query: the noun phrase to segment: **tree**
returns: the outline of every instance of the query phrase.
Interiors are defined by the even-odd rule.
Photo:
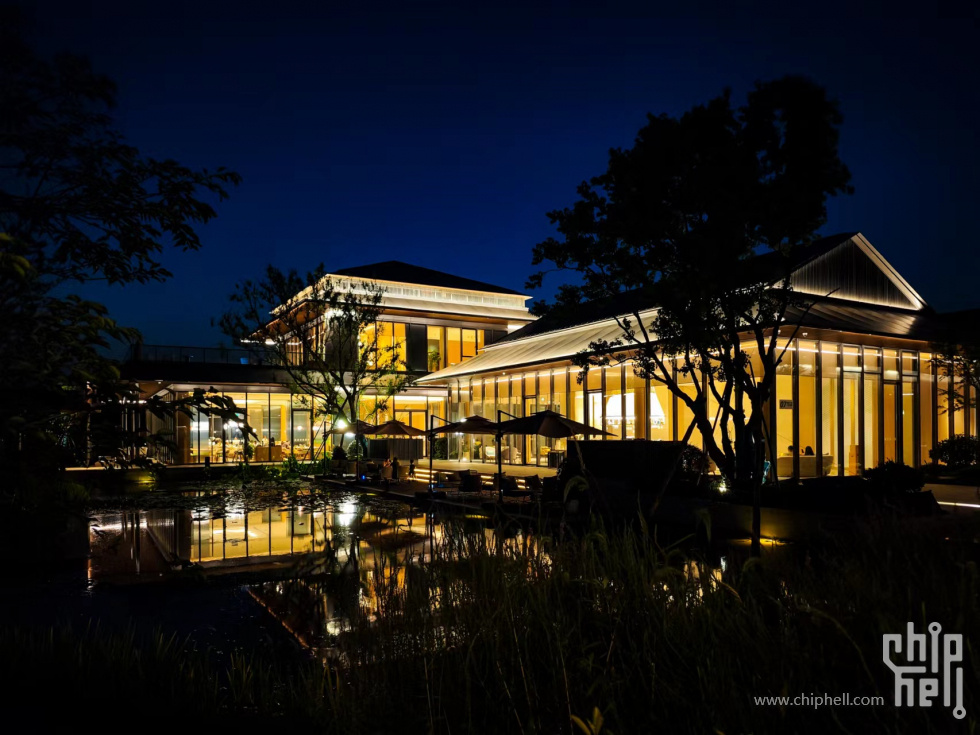
[[[405,375],[404,346],[380,319],[384,289],[370,282],[330,279],[322,266],[302,277],[294,269],[286,273],[270,265],[261,281],[246,281],[237,285],[230,299],[235,306],[218,320],[221,330],[236,342],[250,348],[285,373],[292,390],[305,398],[314,411],[314,419],[329,419],[331,427],[355,427],[355,449],[362,436],[356,429],[359,418],[369,419],[386,410],[390,398],[405,388],[410,379]],[[369,395],[375,403],[365,406],[361,399]]]
[[[217,214],[207,198],[222,200],[241,177],[226,169],[194,171],[173,161],[148,158],[124,141],[109,113],[115,103],[115,87],[108,78],[95,73],[85,59],[65,54],[48,61],[35,56],[19,36],[18,24],[7,17],[0,25],[0,169],[0,301],[5,312],[0,331],[2,401],[0,405],[0,464],[24,450],[24,441],[52,442],[63,429],[65,413],[87,422],[94,408],[134,399],[104,351],[114,341],[136,341],[138,333],[111,320],[104,306],[70,293],[71,285],[99,280],[115,285],[164,280],[170,275],[160,260],[166,247],[195,251],[201,244],[196,228]],[[103,394],[94,400],[89,389],[99,385]]]
[[[677,117],[651,115],[630,149],[611,149],[607,171],[578,186],[579,199],[570,207],[548,213],[560,234],[534,246],[533,265],[551,262],[553,270],[574,272],[580,281],[560,287],[554,304],[537,308],[538,312],[576,310],[581,301],[616,303],[620,333],[616,339],[595,341],[576,359],[584,373],[591,367],[630,360],[637,375],[663,384],[689,408],[694,418],[684,440],[696,428],[704,439],[705,451],[732,487],[753,497],[753,548],[758,554],[766,424],[763,407],[771,397],[777,367],[784,352],[788,314],[806,307],[787,280],[794,255],[813,240],[826,219],[826,197],[849,191],[850,173],[838,156],[839,109],[820,86],[797,76],[757,84],[742,107],[733,108],[729,91]],[[532,275],[528,287],[540,287],[547,270]],[[677,376],[693,377],[691,393],[682,389]]]
[[[980,344],[973,340],[964,340],[959,343],[948,344],[941,347],[933,359],[939,376],[947,378],[945,386],[939,390],[945,397],[946,408],[945,412],[976,408],[977,396],[980,392]]]

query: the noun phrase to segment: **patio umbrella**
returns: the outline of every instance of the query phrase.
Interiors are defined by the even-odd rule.
[[[337,425],[325,430],[324,434],[333,435],[342,435],[351,434],[357,436],[361,436],[373,432],[377,427],[361,420],[357,420],[354,425],[346,425],[342,427]],[[359,475],[359,468],[360,460],[358,451],[355,455],[355,474]]]
[[[429,433],[454,433],[477,434],[495,434],[497,430],[498,424],[481,416],[475,415],[463,419],[457,422],[450,423],[431,429]]]
[[[439,433],[489,434],[496,435],[498,424],[477,414],[463,419],[457,422],[448,423],[438,427],[430,428],[428,433],[433,436]],[[433,452],[430,446],[429,455],[429,466],[430,478],[433,477]],[[433,486],[430,479],[430,491]]]
[[[566,438],[577,435],[595,436],[612,434],[588,425],[570,419],[556,412],[549,410],[543,410],[526,417],[514,419],[499,423],[498,430],[503,434],[533,434],[553,438]]]
[[[505,434],[515,434],[524,435],[533,434],[553,438],[567,438],[577,435],[596,436],[613,434],[570,419],[556,412],[549,410],[544,410],[525,417],[502,422],[498,426],[498,476],[502,470],[499,446],[501,436]],[[579,458],[581,463],[581,454],[579,450]]]
[[[376,436],[403,437],[420,437],[426,434],[424,430],[413,427],[397,420],[392,420],[371,429],[372,430],[364,432]]]
[[[354,426],[346,425],[342,427],[336,425],[328,429],[326,429],[324,433],[332,435],[355,434],[368,434],[373,432],[377,427],[364,421],[358,420]]]

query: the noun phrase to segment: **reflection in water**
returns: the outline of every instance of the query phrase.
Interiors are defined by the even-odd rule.
[[[181,506],[135,511],[106,512],[95,514],[89,527],[94,579],[120,574],[139,575],[145,572],[148,564],[156,572],[172,567],[196,564],[204,568],[260,563],[319,552],[337,553],[343,561],[349,539],[354,535],[366,550],[408,546],[416,553],[423,553],[422,543],[432,530],[427,531],[425,516],[401,504],[382,501],[367,501],[351,496],[328,496],[304,495],[285,503],[279,498],[248,504],[233,496],[216,502],[213,496],[200,496],[200,503],[185,497]]]
[[[442,520],[399,503],[349,494],[303,494],[285,501],[280,494],[260,501],[231,494],[184,496],[170,507],[96,514],[90,530],[91,555],[90,578],[95,582],[115,576],[158,576],[193,565],[206,571],[249,569],[260,575],[269,570],[289,579],[254,584],[248,591],[302,643],[329,657],[337,641],[355,622],[371,624],[383,613],[412,601],[411,608],[437,615],[444,595],[457,595],[462,589],[443,588],[418,562],[446,563],[490,554],[523,559],[529,574],[549,574],[552,563],[543,538],[517,528],[491,528],[483,518],[463,517]],[[703,590],[714,589],[721,581],[721,570],[688,561],[678,573],[697,584],[682,589],[698,591],[684,603],[698,603]]]

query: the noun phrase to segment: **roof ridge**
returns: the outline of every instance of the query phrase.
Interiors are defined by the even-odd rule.
[[[456,289],[529,297],[525,294],[516,290],[429,267],[393,259],[331,271],[331,275],[343,276],[373,280],[378,280]]]

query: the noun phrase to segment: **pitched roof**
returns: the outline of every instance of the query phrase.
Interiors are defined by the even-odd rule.
[[[393,260],[373,264],[337,270],[333,274],[347,277],[386,281],[438,287],[514,295],[525,295],[520,292],[506,288],[399,261]]]
[[[544,333],[514,341],[500,340],[485,348],[476,357],[417,379],[420,384],[441,384],[447,380],[482,373],[517,369],[571,359],[597,340],[613,340],[622,336],[622,328],[612,319],[624,312],[620,311],[604,319],[565,328],[557,334]],[[895,337],[924,341],[941,340],[947,331],[940,317],[929,309],[915,311],[815,296],[807,313],[796,307],[791,308],[787,316],[787,324],[798,323],[802,326],[886,337]],[[653,311],[641,312],[644,317]]]
[[[826,263],[820,260],[845,244],[853,243],[863,251],[870,259],[866,270],[873,270],[880,284],[876,283],[878,289],[888,288],[897,293],[908,294],[909,308],[913,308],[912,300],[921,300],[871,245],[857,232],[837,234],[818,239],[788,255],[773,250],[740,262],[740,272],[732,275],[732,283],[775,283],[793,273],[794,288],[801,293],[813,295],[824,295],[828,292],[821,287],[826,272],[837,273],[842,267],[851,268],[853,264]],[[507,335],[502,341],[515,341],[537,335],[610,319],[637,311],[653,310],[658,304],[656,283],[646,288],[582,303],[572,308],[554,311]],[[856,301],[865,301],[848,288],[849,297],[841,293],[837,296]],[[822,266],[816,262],[825,263],[824,273],[814,271]],[[882,302],[875,302],[879,305],[890,305]]]

